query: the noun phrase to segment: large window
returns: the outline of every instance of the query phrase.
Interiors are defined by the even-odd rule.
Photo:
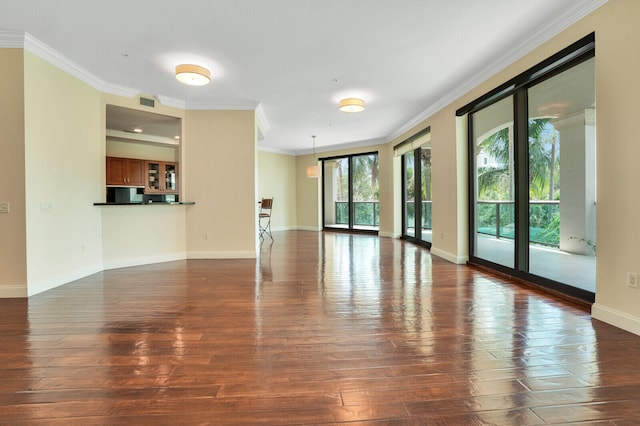
[[[377,152],[362,154],[328,158],[322,159],[323,175],[323,222],[325,228],[365,231],[377,231],[379,227],[379,201],[378,156]]]
[[[590,35],[459,111],[459,115],[468,114],[469,131],[470,241],[470,261],[499,270],[592,302],[595,292],[595,169],[595,39]]]

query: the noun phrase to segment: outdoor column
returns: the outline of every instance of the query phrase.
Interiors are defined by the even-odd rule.
[[[593,255],[595,244],[595,175],[596,171],[595,162],[595,109],[588,109],[583,112],[551,122],[559,133],[560,150],[560,249],[564,251],[579,254]]]

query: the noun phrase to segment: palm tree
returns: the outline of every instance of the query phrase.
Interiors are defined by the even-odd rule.
[[[478,145],[479,152],[483,152],[495,161],[498,165],[497,167],[488,167],[482,166],[478,167],[477,172],[478,196],[480,198],[500,200],[513,200],[513,174],[511,170],[513,147],[512,126],[507,126],[489,136]]]
[[[514,178],[512,171],[513,155],[513,135],[512,126],[507,126],[489,136],[478,145],[479,150],[491,157],[499,165],[495,167],[489,167],[481,166],[477,168],[477,175],[478,192],[480,198],[500,200],[513,200]],[[558,165],[556,151],[556,137],[554,131],[551,139],[542,136],[549,131],[549,119],[530,119],[529,124],[529,168],[528,179],[530,193],[532,198],[539,199],[546,198],[553,199],[555,188],[555,171]],[[550,143],[551,149],[546,149]]]
[[[360,201],[376,201],[378,198],[379,190],[378,177],[379,173],[378,164],[378,155],[370,154],[372,155],[362,155],[354,157],[353,178],[353,199]]]

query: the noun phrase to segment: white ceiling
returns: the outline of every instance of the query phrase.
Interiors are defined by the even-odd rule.
[[[187,109],[258,109],[268,130],[258,145],[263,149],[297,154],[310,151],[312,133],[320,152],[330,146],[368,144],[387,141],[527,52],[605,2],[606,0],[207,0],[170,1],[160,0],[0,0],[0,30],[29,34],[64,57],[107,83],[183,103]],[[178,63],[196,63],[210,68],[213,82],[204,87],[189,87],[178,83],[172,72]],[[368,102],[363,113],[342,113],[336,106],[343,97],[361,97]]]

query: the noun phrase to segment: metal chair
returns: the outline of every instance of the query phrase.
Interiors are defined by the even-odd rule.
[[[264,237],[265,232],[271,239],[273,241],[270,225],[273,200],[273,198],[262,198],[260,203],[259,220],[259,238],[263,241]]]

